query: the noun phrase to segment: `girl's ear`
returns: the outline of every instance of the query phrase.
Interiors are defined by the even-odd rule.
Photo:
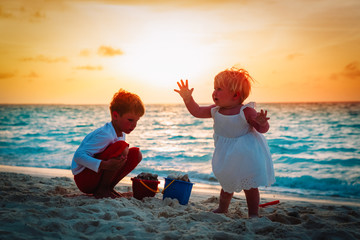
[[[240,92],[235,92],[233,98],[235,99],[239,99],[240,97]]]

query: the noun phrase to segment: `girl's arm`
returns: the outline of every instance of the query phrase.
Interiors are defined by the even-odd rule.
[[[269,125],[268,120],[271,119],[267,117],[267,111],[264,112],[261,108],[261,112],[257,113],[255,109],[248,107],[244,109],[244,112],[247,122],[252,126],[259,132],[262,133],[266,133],[269,129]]]
[[[216,105],[204,106],[200,107],[195,101],[192,96],[192,93],[194,89],[195,88],[189,89],[188,82],[188,80],[184,83],[182,79],[181,82],[177,82],[179,89],[180,90],[174,89],[175,92],[179,93],[183,100],[188,110],[194,117],[201,118],[211,118],[211,109]]]

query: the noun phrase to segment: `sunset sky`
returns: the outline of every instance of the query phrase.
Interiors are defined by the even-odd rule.
[[[113,94],[120,88],[136,93],[142,98],[145,104],[158,103],[182,103],[181,98],[173,90],[180,79],[189,79],[190,86],[195,88],[194,97],[200,103],[210,103],[214,77],[218,72],[233,66],[246,68],[256,81],[248,101],[267,102],[360,101],[360,0],[354,0],[266,0],[228,0],[199,1],[189,0],[174,1],[156,0],[150,1],[112,0],[23,0],[0,0],[0,103],[108,104]]]

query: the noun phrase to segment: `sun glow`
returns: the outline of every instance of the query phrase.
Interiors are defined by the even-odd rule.
[[[153,84],[154,86],[167,88],[174,85],[174,82],[182,78],[193,78],[201,76],[213,63],[213,53],[210,47],[205,47],[195,36],[185,31],[179,31],[179,29],[169,30],[158,29],[157,31],[153,31],[145,35],[138,41],[129,46],[128,55],[124,54],[124,60],[126,63],[126,69],[133,74],[133,77],[140,81]]]

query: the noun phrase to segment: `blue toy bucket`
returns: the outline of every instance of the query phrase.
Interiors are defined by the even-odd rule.
[[[165,179],[165,184],[163,192],[163,199],[168,198],[176,199],[178,200],[180,204],[185,205],[188,203],[190,197],[193,184],[193,183],[177,180],[166,178]]]

